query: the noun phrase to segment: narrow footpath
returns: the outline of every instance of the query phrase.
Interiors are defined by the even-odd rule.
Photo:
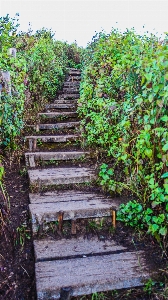
[[[129,251],[123,246],[118,244],[114,241],[102,240],[97,237],[88,239],[84,236],[76,236],[77,220],[96,218],[109,217],[113,216],[113,224],[115,227],[115,213],[122,201],[120,198],[109,198],[100,193],[87,191],[85,187],[96,180],[96,173],[94,163],[89,163],[92,161],[91,154],[87,151],[80,150],[79,122],[77,112],[77,101],[79,97],[79,88],[81,76],[80,71],[75,69],[70,69],[62,90],[57,99],[52,103],[47,105],[45,111],[38,114],[39,123],[35,127],[33,134],[25,137],[29,150],[25,153],[26,163],[29,168],[28,173],[30,185],[29,206],[34,242],[36,286],[38,300],[57,299],[67,300],[74,296],[91,294],[95,292],[126,288],[130,288],[143,285],[143,279],[149,278],[149,271],[146,265],[145,259],[143,251]],[[71,225],[71,239],[66,239],[62,234],[64,222],[68,220]],[[60,238],[56,239],[46,233],[48,228],[53,226],[57,229]],[[74,189],[76,184],[79,189]]]

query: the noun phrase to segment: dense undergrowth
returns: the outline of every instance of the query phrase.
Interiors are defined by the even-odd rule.
[[[22,129],[27,120],[31,118],[33,109],[37,112],[42,106],[45,101],[53,99],[58,91],[61,87],[66,74],[69,67],[80,68],[80,59],[83,50],[76,45],[75,43],[70,45],[65,42],[54,40],[54,35],[52,31],[44,28],[33,33],[31,29],[27,32],[18,32],[19,26],[17,15],[16,18],[10,18],[8,14],[7,16],[0,19],[0,79],[1,89],[0,112],[0,145],[12,149],[16,147],[15,138],[19,136]],[[10,48],[16,48],[16,57],[11,56],[9,52]],[[10,75],[10,80],[5,82],[3,75],[9,71]]]
[[[101,185],[113,194],[121,194],[127,190],[135,199],[121,206],[117,219],[137,228],[145,230],[150,233],[167,248],[168,212],[168,174],[167,170],[168,160],[168,133],[167,129],[168,121],[167,109],[168,97],[168,40],[161,41],[155,36],[139,36],[132,30],[121,33],[114,28],[109,35],[102,33],[94,37],[93,41],[88,45],[82,79],[79,112],[82,118],[82,126],[87,144],[98,149],[104,153],[104,162],[100,168],[99,177]]]

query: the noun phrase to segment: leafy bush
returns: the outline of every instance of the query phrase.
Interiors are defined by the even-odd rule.
[[[16,18],[10,19],[8,15],[5,17],[0,19],[0,31],[1,35],[0,40],[0,46],[1,50],[0,55],[0,69],[1,71],[10,72],[10,81],[8,83],[4,82],[2,76],[2,72],[1,73],[1,87],[0,110],[0,143],[6,146],[13,147],[14,143],[13,144],[14,139],[20,132],[20,130],[23,126],[23,122],[22,118],[23,114],[25,97],[24,90],[25,92],[24,80],[26,73],[26,61],[23,56],[18,55],[16,59],[10,55],[8,50],[14,46],[15,42],[15,36],[18,25]]]
[[[10,79],[9,86],[11,86],[11,93],[5,88],[2,89],[0,104],[0,122],[1,126],[0,131],[0,144],[12,148],[16,148],[15,138],[20,135],[21,130],[25,123],[27,118],[28,120],[27,111],[30,115],[30,109],[35,108],[36,112],[42,108],[44,102],[53,99],[58,91],[61,87],[67,71],[69,67],[80,67],[80,62],[83,50],[75,44],[69,45],[67,43],[54,40],[54,35],[51,30],[43,28],[34,34],[33,35],[31,29],[27,33],[23,32],[16,33],[19,26],[17,18],[10,18],[9,15],[0,19],[0,71],[10,71]],[[16,59],[9,54],[9,48],[13,47],[17,49]],[[1,77],[1,86],[4,87],[5,83]]]
[[[82,80],[79,112],[82,118],[81,126],[82,125],[87,143],[105,151],[106,155],[104,162],[110,161],[110,172],[107,167],[100,170],[100,183],[113,193],[122,193],[126,189],[130,191],[142,205],[145,212],[150,207],[152,210],[151,221],[152,225],[144,219],[143,220],[149,231],[157,237],[160,235],[166,236],[168,226],[166,222],[167,218],[168,188],[168,180],[166,175],[168,156],[167,152],[168,148],[168,133],[167,129],[168,121],[167,111],[168,89],[168,46],[167,39],[161,42],[153,34],[150,37],[137,35],[133,30],[128,30],[122,34],[117,30],[113,29],[109,35],[102,33],[95,37],[93,41],[89,46],[85,58],[85,67]],[[161,224],[155,219],[164,214],[164,218],[165,229],[163,230]],[[159,226],[156,231],[152,229],[154,224]],[[132,223],[135,216],[136,215],[132,215]]]

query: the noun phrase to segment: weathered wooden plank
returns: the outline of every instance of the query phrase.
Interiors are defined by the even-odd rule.
[[[79,126],[80,124],[80,122],[66,122],[64,123],[48,124],[49,123],[43,124],[39,124],[38,127],[39,125],[39,130],[43,130],[58,129],[71,128],[75,128]]]
[[[38,231],[39,225],[43,225],[45,223],[55,221],[59,219],[60,210],[63,214],[63,220],[72,220],[82,218],[99,218],[107,216],[111,216],[112,210],[118,210],[120,204],[117,199],[111,199],[108,201],[107,199],[95,198],[88,200],[84,196],[84,200],[80,200],[74,201],[75,200],[63,201],[59,201],[59,198],[52,202],[46,202],[35,204],[30,204],[29,206],[32,222],[32,228],[34,233]]]
[[[81,75],[81,71],[76,69],[70,69],[68,73],[68,75],[72,75],[71,76],[73,75],[76,76],[77,75]]]
[[[77,112],[45,112],[43,113],[38,113],[38,115],[40,118],[51,119],[49,118],[53,118],[57,119],[55,118],[66,117],[75,117],[77,116]]]
[[[95,174],[93,169],[85,168],[50,168],[48,169],[43,169],[29,170],[28,172],[30,183],[31,184],[36,184],[40,183],[46,185],[58,185],[63,184],[78,183],[89,182],[96,178]]]
[[[64,86],[63,91],[65,94],[68,93],[73,94],[78,93],[79,96],[79,87],[67,87],[69,88],[65,87]]]
[[[47,110],[52,109],[75,109],[77,105],[77,103],[57,103],[56,99],[55,102],[56,103],[48,104],[47,103],[46,108]]]
[[[62,94],[61,96],[60,94],[59,98],[60,99],[56,98],[53,103],[49,104],[46,105],[50,105],[55,103],[58,104],[72,104],[76,105],[77,104],[77,100],[73,99],[64,99]]]
[[[47,136],[37,135],[39,136],[27,136],[25,137],[25,141],[29,140],[29,150],[31,151],[35,151],[37,146],[37,140],[43,143],[60,143],[73,142],[78,140],[79,138],[79,136],[77,135],[61,135],[57,136],[53,135],[49,136],[45,135]]]
[[[62,143],[69,141],[75,141],[80,138],[79,137],[78,135],[46,135],[42,136],[44,135],[39,135],[35,136],[31,135],[33,136],[25,136],[25,140],[33,139],[42,141],[43,142],[48,142],[46,143],[53,142],[60,143],[64,142]]]
[[[69,76],[66,81],[74,82],[75,81],[80,81],[81,80],[81,76],[79,75],[74,75],[76,76],[73,75],[71,76]]]
[[[74,88],[72,87],[76,88],[79,88],[80,86],[80,82],[76,81],[75,82],[65,81],[63,87],[66,88]]]
[[[68,191],[64,190],[66,191],[58,191],[50,192],[46,192],[42,194],[37,194],[39,193],[33,194],[29,193],[29,199],[31,204],[46,203],[62,202],[77,201],[88,201],[94,199],[100,201],[100,200],[109,201],[115,200],[118,203],[123,203],[127,201],[127,199],[123,198],[117,198],[105,197],[104,195],[100,194],[86,192],[84,193],[76,190],[72,190]]]
[[[75,257],[90,256],[96,254],[101,254],[110,253],[118,251],[124,251],[127,249],[124,247],[116,244],[116,242],[112,240],[101,241],[96,237],[93,238],[88,240],[89,239],[83,239],[85,238],[81,237],[77,239],[76,238],[70,239],[64,239],[56,241],[50,239],[40,240],[34,240],[34,248],[35,258],[36,262],[50,260],[55,260],[61,258],[65,258],[69,257],[70,258]]]
[[[35,166],[35,160],[49,161],[50,160],[56,161],[61,160],[69,160],[78,159],[86,157],[89,157],[90,152],[78,151],[75,151],[71,152],[29,152],[25,153],[25,157],[28,166],[33,167]]]
[[[63,93],[65,94],[61,95],[61,98],[66,99],[79,99],[80,98],[80,94],[78,93],[65,93],[67,94]]]
[[[97,292],[127,288],[131,288],[139,286],[143,286],[143,279],[149,278],[149,274],[145,262],[143,252],[125,252],[123,253],[88,257],[84,258],[75,258],[64,260],[37,262],[35,265],[36,278],[37,298],[38,300],[55,299],[59,299],[60,295],[60,291],[62,287],[72,287],[72,296],[85,295]]]

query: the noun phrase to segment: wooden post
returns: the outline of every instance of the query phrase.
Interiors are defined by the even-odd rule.
[[[7,93],[8,93],[9,96],[11,96],[11,87],[10,72],[8,71],[2,71],[1,69],[0,74],[0,80],[1,86],[0,90],[3,91],[3,90]]]
[[[76,220],[71,220],[71,233],[72,235],[76,235]]]
[[[112,224],[115,229],[116,226],[116,211],[114,210],[112,210]]]
[[[34,139],[33,142],[33,151],[36,151],[37,145],[37,139]]]
[[[39,124],[36,124],[36,128],[35,126],[36,129],[36,132],[39,132]]]
[[[3,90],[7,93],[8,93],[9,96],[11,96],[11,84],[10,73],[11,72],[7,71],[0,70],[0,96],[1,98],[1,93]],[[17,52],[16,48],[9,48],[8,50],[8,54],[13,57],[16,58],[16,52]]]
[[[14,57],[15,59],[16,57],[16,52],[17,52],[16,48],[9,48],[8,51],[9,55]]]
[[[29,151],[32,151],[33,147],[33,140],[31,139],[29,139]]]
[[[70,300],[71,298],[72,292],[72,288],[70,287],[64,287],[61,289],[60,296],[60,300]]]
[[[62,232],[63,222],[63,218],[64,212],[62,211],[60,211],[58,217],[58,223],[59,231]]]
[[[38,185],[37,189],[38,187],[38,191],[40,194],[42,187],[42,183],[39,177],[37,180]]]

